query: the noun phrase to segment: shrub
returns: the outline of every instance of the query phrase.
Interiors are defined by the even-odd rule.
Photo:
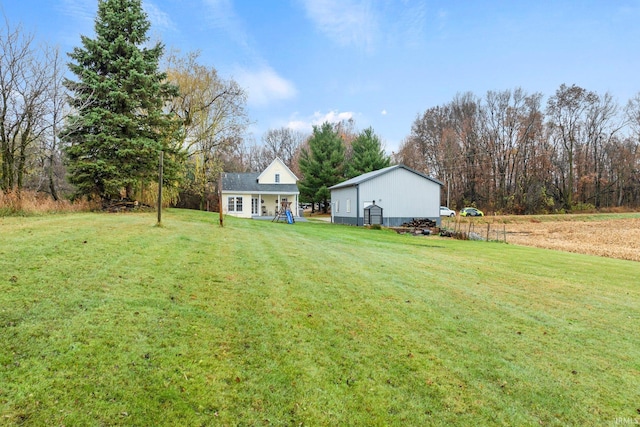
[[[571,212],[579,212],[584,213],[595,212],[596,210],[595,206],[593,204],[587,203],[577,202],[579,203],[574,203],[571,208]]]

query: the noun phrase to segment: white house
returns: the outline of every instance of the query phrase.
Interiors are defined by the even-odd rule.
[[[299,192],[297,185],[298,179],[280,158],[276,158],[262,173],[223,173],[222,179],[221,200],[223,214],[246,218],[253,218],[269,216],[273,218],[281,210],[289,206],[294,216],[298,214]]]
[[[385,226],[398,226],[415,218],[427,218],[440,223],[440,216],[439,211],[441,190],[443,183],[437,180],[403,165],[396,165],[364,174],[331,187],[331,208],[332,222],[340,224],[363,225],[368,224],[372,220]]]

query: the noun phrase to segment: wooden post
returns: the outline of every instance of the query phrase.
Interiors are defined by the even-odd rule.
[[[162,198],[163,176],[163,151],[160,151],[159,157],[158,176],[158,190],[157,213],[157,225],[161,225],[162,207]]]
[[[489,240],[490,227],[490,223],[487,223],[487,237],[486,241],[488,242],[490,239]]]
[[[219,202],[219,226],[223,228],[223,207],[222,192],[223,172],[221,172],[219,178],[218,190]]]

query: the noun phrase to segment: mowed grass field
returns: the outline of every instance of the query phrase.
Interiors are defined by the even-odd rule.
[[[163,227],[155,227],[155,214],[76,214],[0,219],[0,425],[70,426],[279,425],[563,425],[618,425],[640,423],[640,263],[636,262],[505,244],[398,235],[394,232],[317,223],[288,224],[227,218],[223,229],[217,225],[218,214],[170,209],[163,214]]]

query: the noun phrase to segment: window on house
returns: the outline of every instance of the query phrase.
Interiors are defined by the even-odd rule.
[[[350,199],[347,199],[346,202],[346,212],[349,213],[351,212],[351,203]]]
[[[280,175],[281,174],[277,173],[275,175],[275,183],[280,183]]]
[[[241,197],[228,197],[228,212],[242,212],[243,210],[243,198]]]
[[[335,204],[335,210],[337,214],[339,211],[339,201],[336,201]]]

